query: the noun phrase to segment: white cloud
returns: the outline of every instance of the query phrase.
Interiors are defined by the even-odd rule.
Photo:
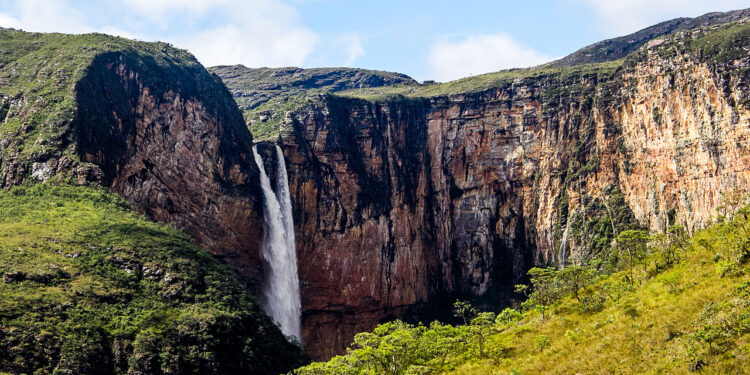
[[[364,54],[364,48],[362,42],[362,38],[357,35],[352,34],[345,38],[346,48],[346,60],[344,64],[346,66],[353,66],[354,62],[360,57]]]
[[[432,76],[437,80],[442,81],[457,79],[463,77],[496,71],[504,69],[534,66],[551,60],[551,58],[521,45],[507,34],[492,34],[490,35],[475,35],[458,42],[441,41],[432,45],[429,54],[428,61]]]
[[[270,37],[266,37],[252,25],[238,26],[229,25],[202,32],[177,45],[189,49],[205,66],[237,64],[243,64],[251,67],[272,66],[299,66],[313,50],[317,39],[314,34],[304,29],[295,29],[277,30],[280,32]]]
[[[607,0],[583,0],[592,7],[599,18],[602,26],[607,33],[611,36],[625,35],[660,22],[679,17],[692,17],[715,11],[725,11],[749,7],[747,0],[625,0],[621,1]]]
[[[165,13],[187,10],[193,13],[200,13],[218,5],[224,5],[231,2],[224,0],[124,0],[124,2],[132,6],[138,11],[146,15],[157,16],[161,16]]]
[[[295,9],[277,1],[265,0],[243,1],[229,1],[217,2],[216,9],[227,20],[226,24],[211,27],[177,41],[177,44],[190,50],[206,66],[222,64],[242,64],[253,67],[301,65],[314,50],[318,41],[318,35],[300,24]],[[193,0],[195,7],[199,6],[200,0]]]
[[[95,31],[86,25],[82,16],[74,7],[66,6],[65,1],[43,0],[16,0],[15,3],[18,14],[12,15],[5,13],[0,13],[0,25],[10,27],[21,28],[26,30],[42,32],[58,32],[79,33]]]
[[[206,66],[222,64],[243,64],[251,67],[301,65],[315,49],[318,42],[318,35],[302,25],[296,10],[281,0],[114,0],[78,6],[71,0],[8,0],[0,11],[0,26],[20,28],[30,31],[75,33],[100,32],[145,40],[162,40],[190,50]],[[350,62],[361,53],[353,43],[349,48]]]
[[[0,13],[0,27],[13,28],[19,28],[21,24],[21,22],[17,19],[9,15],[2,13]]]

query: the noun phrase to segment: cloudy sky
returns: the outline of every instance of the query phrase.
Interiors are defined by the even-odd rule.
[[[722,11],[750,7],[750,0],[464,0],[460,1],[426,0],[120,0],[0,0],[0,26],[32,31],[77,33],[102,32],[148,41],[161,40],[189,50],[205,65],[242,64],[252,67],[304,66],[347,66],[404,72],[419,80],[433,79],[445,81],[502,69],[536,65],[567,54],[588,44],[607,38],[627,34],[660,21],[683,16],[696,16],[712,11]]]

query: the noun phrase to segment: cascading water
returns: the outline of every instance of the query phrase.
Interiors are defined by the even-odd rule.
[[[264,200],[264,236],[261,254],[268,267],[264,283],[262,302],[267,313],[280,324],[282,332],[287,336],[293,336],[300,339],[300,324],[301,308],[294,232],[290,198],[286,168],[283,154],[280,147],[276,146],[277,159],[276,192],[272,189],[270,180],[265,170],[262,159],[257,151],[257,146],[253,146],[254,157],[260,171],[261,183]]]
[[[569,221],[564,231],[560,245],[559,250],[559,258],[560,268],[564,268],[567,261],[568,240],[569,226]]]

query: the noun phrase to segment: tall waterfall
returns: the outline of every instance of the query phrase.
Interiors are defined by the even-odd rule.
[[[298,274],[291,203],[286,168],[283,154],[280,147],[276,145],[277,161],[277,177],[275,182],[276,192],[272,189],[270,180],[265,170],[262,159],[257,151],[256,146],[252,146],[255,161],[259,168],[264,200],[264,236],[261,254],[268,267],[264,281],[262,302],[267,313],[280,324],[282,332],[287,336],[293,336],[300,339],[300,325],[301,309]]]

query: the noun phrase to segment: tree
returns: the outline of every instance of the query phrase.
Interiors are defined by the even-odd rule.
[[[649,233],[644,230],[627,230],[620,233],[617,238],[618,247],[621,252],[627,252],[628,256],[628,264],[631,286],[634,281],[633,269],[635,262],[641,260],[645,256],[648,243],[650,239]]]
[[[585,288],[593,282],[595,274],[595,270],[587,267],[573,265],[557,271],[556,276],[559,281],[560,285],[566,293],[572,294],[578,302],[580,302],[579,291]]]
[[[722,204],[716,208],[719,214],[719,221],[724,221],[724,219],[732,220],[735,214],[741,207],[745,206],[748,200],[748,196],[737,191],[731,192],[725,192],[721,193],[721,198]]]
[[[668,230],[669,246],[673,247],[673,248],[682,250],[685,257],[687,257],[687,251],[689,244],[689,238],[687,232],[683,226],[677,225],[672,225]]]
[[[413,364],[417,362],[420,353],[418,349],[420,336],[425,327],[415,327],[401,321],[396,321],[379,325],[371,332],[358,333],[354,338],[354,345],[358,348],[351,352],[354,357],[372,366],[377,373],[397,375],[402,374]]]
[[[541,313],[543,320],[545,317],[545,310],[560,298],[562,290],[554,268],[550,267],[544,268],[540,268],[534,267],[527,272],[530,279],[531,287],[524,285],[516,285],[516,292],[522,292],[528,295],[528,300],[523,304],[532,305]],[[529,289],[532,292],[529,294]]]
[[[474,342],[477,346],[480,358],[485,357],[485,344],[487,339],[494,331],[495,314],[491,312],[481,312],[471,322],[469,326],[469,332],[471,333]]]
[[[504,325],[508,326],[514,322],[518,321],[521,317],[521,313],[519,311],[512,308],[505,308],[502,312],[497,315],[495,322],[496,325]]]
[[[453,313],[455,317],[463,319],[464,325],[467,325],[474,317],[477,313],[477,309],[468,302],[460,300],[456,300],[453,306]]]
[[[457,326],[447,325],[434,321],[424,333],[421,340],[429,358],[429,364],[439,370],[443,368],[450,355],[463,352],[469,338],[466,326]]]

